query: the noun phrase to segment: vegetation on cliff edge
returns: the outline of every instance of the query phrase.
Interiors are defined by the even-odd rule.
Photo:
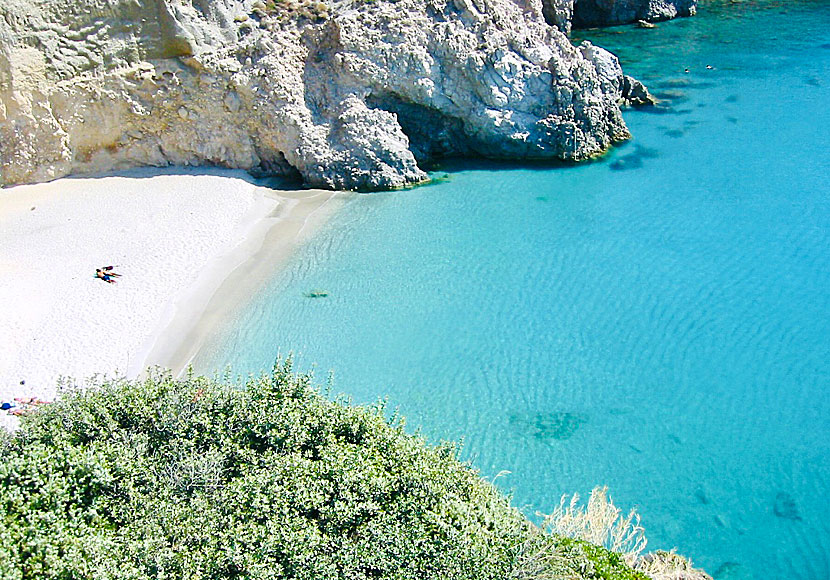
[[[621,555],[588,543],[552,535],[531,524],[501,493],[458,459],[454,446],[429,446],[419,437],[405,433],[401,419],[386,417],[381,406],[356,407],[326,399],[313,385],[311,376],[294,374],[289,361],[277,364],[270,375],[250,379],[245,385],[193,376],[178,380],[159,372],[142,381],[114,380],[64,392],[56,402],[27,418],[12,436],[0,430],[0,577],[9,580],[40,579],[278,579],[504,579],[541,578],[645,580],[645,576],[630,569]]]

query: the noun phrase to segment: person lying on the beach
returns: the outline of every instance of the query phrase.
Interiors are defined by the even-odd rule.
[[[40,399],[36,397],[15,397],[15,401],[23,405],[40,405],[49,404],[51,401],[45,401]]]
[[[113,283],[117,282],[111,277],[113,276],[105,272],[101,269],[96,269],[96,275],[95,277],[103,280],[109,283]]]
[[[45,401],[35,397],[26,397],[24,398],[15,398],[15,401],[20,405],[14,405],[8,410],[9,414],[17,416],[24,416],[36,410],[38,406],[50,404],[50,401]]]

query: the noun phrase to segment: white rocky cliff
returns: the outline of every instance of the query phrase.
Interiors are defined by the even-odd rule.
[[[299,0],[6,0],[0,6],[0,184],[43,181],[73,173],[89,173],[145,165],[215,165],[245,169],[260,174],[298,174],[308,184],[331,188],[389,188],[418,182],[426,178],[418,162],[442,155],[472,155],[496,158],[583,159],[599,154],[616,141],[629,137],[618,107],[624,84],[618,61],[610,53],[587,43],[575,48],[559,29],[546,23],[541,0],[339,0],[327,3]]]

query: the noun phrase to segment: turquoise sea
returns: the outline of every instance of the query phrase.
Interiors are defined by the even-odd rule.
[[[652,30],[624,27],[578,34],[618,53],[628,73],[643,79],[663,102],[656,110],[625,112],[634,138],[595,162],[576,166],[504,165],[487,162],[445,164],[448,179],[435,185],[397,192],[356,196],[274,279],[234,325],[215,338],[196,361],[197,370],[210,371],[230,363],[237,374],[269,369],[278,351],[296,353],[298,368],[314,367],[322,382],[333,369],[336,389],[363,403],[385,397],[431,440],[463,440],[463,455],[490,477],[507,470],[497,481],[529,515],[551,511],[563,493],[587,494],[595,485],[607,485],[616,504],[639,509],[651,549],[676,547],[720,580],[825,580],[830,577],[830,55],[830,1],[702,1],[696,17],[661,24]]]

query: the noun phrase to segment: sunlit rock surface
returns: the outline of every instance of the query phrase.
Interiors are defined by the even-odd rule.
[[[570,16],[567,4],[537,0],[340,0],[328,3],[303,1],[277,3],[248,0],[158,0],[144,4],[129,0],[7,0],[0,5],[0,184],[44,181],[73,173],[90,173],[144,165],[215,165],[246,169],[255,174],[300,176],[307,184],[331,188],[369,189],[405,186],[427,178],[418,163],[443,155],[470,155],[496,158],[581,160],[595,155],[629,135],[618,108],[624,79],[616,59],[598,47],[574,47],[560,29],[544,20],[560,10],[563,24]]]

